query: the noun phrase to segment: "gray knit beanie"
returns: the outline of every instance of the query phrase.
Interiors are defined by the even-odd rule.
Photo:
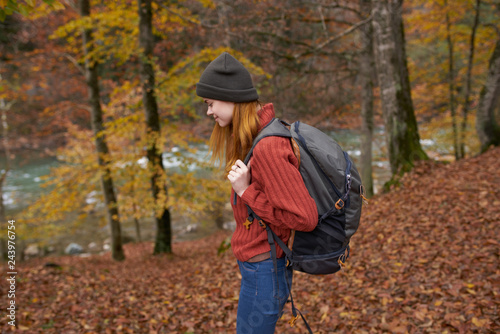
[[[201,76],[199,81],[196,86],[196,92],[198,96],[211,99],[232,102],[247,102],[257,100],[259,96],[254,86],[249,72],[241,63],[227,52],[224,52],[209,64]]]

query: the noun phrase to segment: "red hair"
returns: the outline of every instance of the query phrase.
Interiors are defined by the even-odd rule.
[[[258,134],[260,123],[259,117],[257,111],[260,103],[258,100],[250,102],[235,103],[233,111],[233,118],[231,124],[223,128],[217,123],[216,123],[209,141],[209,145],[212,152],[211,162],[214,163],[218,161],[221,165],[225,159],[225,172],[227,173],[231,170],[231,166],[239,159],[243,161],[250,150],[252,146],[253,140]]]

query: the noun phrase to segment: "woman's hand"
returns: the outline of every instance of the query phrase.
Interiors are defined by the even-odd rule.
[[[236,194],[241,197],[250,184],[251,179],[250,166],[250,162],[247,167],[241,160],[237,160],[233,166],[232,166],[231,170],[228,175],[228,178],[232,185],[232,187]]]

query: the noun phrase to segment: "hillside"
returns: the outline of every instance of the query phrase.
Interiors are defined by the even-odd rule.
[[[402,185],[390,193],[377,196],[365,207],[360,228],[351,240],[351,255],[345,270],[335,275],[316,277],[298,273],[294,277],[294,299],[316,333],[494,333],[500,331],[500,271],[499,262],[500,242],[500,148],[476,157],[446,165],[427,162],[420,164],[402,180]],[[17,266],[18,275],[16,294],[18,333],[27,333],[211,333],[234,332],[239,283],[239,275],[236,263],[230,251],[219,257],[216,252],[219,245],[229,234],[218,232],[202,240],[176,243],[174,256],[152,256],[153,243],[125,244],[126,261],[122,264],[112,261],[109,254],[84,258],[66,256],[31,260]],[[293,329],[288,325],[291,313],[287,304],[284,317],[278,324],[277,333],[305,333],[301,319]],[[7,280],[0,280],[2,333],[11,331],[5,321]],[[43,266],[48,261],[60,264],[61,269]]]

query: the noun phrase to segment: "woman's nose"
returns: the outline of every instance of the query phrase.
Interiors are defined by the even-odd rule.
[[[213,112],[210,107],[207,109],[207,116],[209,116],[213,115]]]

